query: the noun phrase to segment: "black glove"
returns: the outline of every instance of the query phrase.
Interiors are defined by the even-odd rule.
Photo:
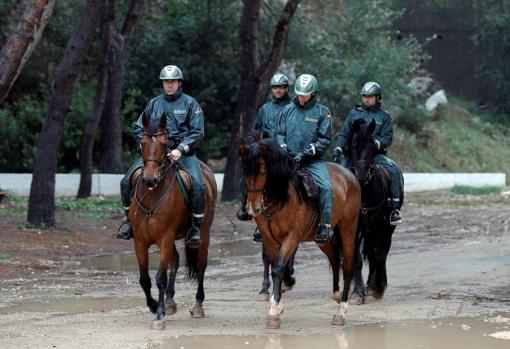
[[[334,163],[340,164],[343,154],[342,149],[340,147],[336,147],[333,151],[333,159],[332,159]]]
[[[305,153],[301,152],[299,153],[294,157],[294,161],[296,164],[296,166],[300,166],[299,165],[303,160],[305,157]]]

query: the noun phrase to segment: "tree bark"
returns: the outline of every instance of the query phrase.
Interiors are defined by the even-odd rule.
[[[35,226],[51,227],[55,225],[54,207],[55,177],[57,168],[58,152],[62,137],[65,117],[69,110],[76,80],[91,45],[93,37],[104,9],[105,0],[87,0],[74,32],[69,40],[61,62],[57,68],[53,90],[44,124],[39,137],[29,199],[27,219],[29,223]]]
[[[260,10],[261,0],[243,0],[243,9],[240,26],[240,72],[239,103],[236,114],[234,126],[230,135],[226,169],[222,192],[222,200],[233,200],[238,198],[240,175],[238,160],[238,143],[240,138],[246,136],[250,130],[256,113],[261,85],[262,81],[266,81],[276,70],[281,62],[287,40],[289,27],[291,21],[299,4],[299,0],[287,0],[282,13],[275,28],[272,49],[263,63],[257,66],[257,55],[258,45],[257,41],[258,29],[258,22]]]
[[[46,25],[53,12],[55,4],[55,0],[27,0],[25,4],[26,8],[15,29],[5,44],[0,53],[0,105],[3,103],[13,85],[40,39]]]
[[[143,0],[131,0],[130,6],[125,18],[123,26],[120,32],[116,31],[113,35],[113,41],[110,50],[108,69],[108,89],[109,95],[106,101],[100,123],[101,136],[100,139],[100,167],[103,172],[112,173],[124,173],[122,142],[122,120],[121,116],[123,75],[123,57],[125,45],[133,33],[141,11]]]
[[[77,198],[86,198],[91,196],[92,184],[93,162],[93,150],[95,134],[104,108],[108,83],[108,56],[110,49],[115,22],[114,7],[114,0],[106,0],[106,10],[102,18],[102,33],[101,54],[98,66],[96,91],[93,104],[92,110],[84,130],[80,151],[80,181]]]

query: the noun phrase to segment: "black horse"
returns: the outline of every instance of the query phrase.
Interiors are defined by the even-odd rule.
[[[368,124],[361,119],[355,121],[353,125],[353,136],[351,141],[352,157],[351,167],[361,186],[362,200],[358,224],[358,231],[356,251],[357,255],[354,276],[355,284],[353,293],[350,299],[350,304],[363,304],[366,294],[378,299],[382,297],[387,286],[386,260],[391,246],[392,236],[396,226],[390,225],[389,216],[392,209],[388,203],[391,181],[390,177],[386,169],[381,165],[376,164],[374,160],[378,153],[377,147],[373,134],[376,125],[374,120]],[[369,270],[366,291],[364,286],[362,273],[363,261],[360,254],[363,254],[364,259],[368,259]],[[403,186],[401,186],[400,195],[400,205],[404,200]],[[402,182],[403,183],[402,173],[400,173]]]

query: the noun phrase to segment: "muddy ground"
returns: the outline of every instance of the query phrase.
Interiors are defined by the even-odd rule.
[[[507,188],[502,194],[470,197],[441,192],[409,194],[403,211],[404,223],[396,229],[388,262],[389,285],[383,300],[368,299],[365,305],[349,307],[347,323],[344,327],[330,326],[337,305],[329,298],[331,291],[331,274],[325,258],[313,243],[302,244],[296,258],[296,287],[283,296],[284,311],[280,330],[266,330],[265,323],[268,306],[256,297],[261,283],[260,245],[251,241],[254,224],[235,220],[235,205],[219,204],[214,224],[206,280],[205,319],[191,319],[188,312],[194,302],[195,286],[184,278],[183,269],[179,273],[176,285],[177,313],[168,318],[164,331],[151,329],[153,316],[145,306],[143,293],[138,283],[138,273],[131,242],[117,240],[110,235],[117,228],[120,215],[102,219],[88,218],[78,212],[58,212],[59,229],[55,230],[23,229],[24,216],[0,217],[0,348],[190,348],[207,346],[211,348],[308,348],[312,346],[330,348],[386,347],[390,348],[423,347],[506,348],[510,345],[510,192]],[[156,266],[157,249],[154,249],[153,260]]]

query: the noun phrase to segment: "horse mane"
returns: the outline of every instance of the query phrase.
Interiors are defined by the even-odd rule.
[[[142,120],[143,120],[144,131],[149,135],[153,135],[159,132],[160,128],[166,131],[166,127],[167,115],[164,111],[159,117],[155,117],[149,116],[149,114],[145,112],[144,111]]]
[[[297,185],[298,181],[297,176],[294,170],[295,166],[293,159],[280,146],[273,138],[261,138],[257,141],[250,143],[243,143],[246,150],[241,153],[241,168],[245,175],[250,176],[256,176],[259,172],[260,168],[260,157],[264,160],[266,168],[266,181],[264,189],[264,194],[268,200],[273,201],[282,206],[288,202],[290,198],[288,190],[289,182],[293,183],[298,193],[300,200],[304,198],[302,191],[301,185]],[[249,135],[245,140],[254,140],[253,135]]]
[[[364,144],[372,135],[368,132],[368,128],[369,124],[366,123],[364,119],[358,119],[353,122],[352,131],[353,131],[352,144],[352,149],[354,150],[359,143]]]

